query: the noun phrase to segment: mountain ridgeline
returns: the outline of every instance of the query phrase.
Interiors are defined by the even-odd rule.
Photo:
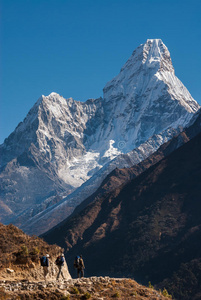
[[[40,234],[56,225],[70,215],[77,205],[94,193],[109,173],[116,168],[130,167],[137,164],[145,159],[153,153],[163,144],[179,133],[190,122],[192,117],[198,110],[199,106],[181,82],[175,75],[169,51],[160,39],[149,39],[135,50],[116,77],[106,84],[103,90],[103,98],[90,99],[85,102],[76,101],[71,98],[66,99],[55,93],[39,98],[24,120],[4,142],[0,147],[0,185],[1,189],[0,200],[1,213],[0,221],[6,224],[12,222],[28,233]]]

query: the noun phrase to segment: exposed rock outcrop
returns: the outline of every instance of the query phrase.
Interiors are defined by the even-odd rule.
[[[5,296],[5,299],[46,299],[50,300],[55,299],[92,299],[97,300],[116,299],[114,298],[127,300],[134,299],[141,300],[145,299],[154,300],[166,300],[171,298],[163,296],[169,294],[165,291],[157,291],[152,288],[148,288],[139,284],[135,281],[130,279],[121,279],[105,277],[92,277],[90,278],[74,279],[62,282],[50,281],[46,283],[42,282],[22,281],[0,281],[0,295]]]

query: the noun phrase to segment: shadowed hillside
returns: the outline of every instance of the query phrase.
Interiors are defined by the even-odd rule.
[[[99,277],[76,279],[71,278],[65,265],[63,269],[65,280],[56,280],[56,276],[58,272],[55,263],[56,256],[60,253],[62,249],[55,245],[49,245],[41,239],[37,237],[31,237],[25,234],[19,229],[11,224],[7,226],[0,224],[0,299],[3,300],[46,299],[50,300],[87,299],[105,299],[119,298],[128,300],[134,297],[139,300],[148,299],[153,300],[170,299],[167,290],[157,291],[150,287],[146,287],[139,284],[135,281],[131,279],[121,279],[105,277]],[[46,281],[44,281],[42,269],[39,263],[39,256],[45,253],[49,253],[50,257],[49,273]]]
[[[137,280],[145,283],[150,280],[155,284],[159,284],[164,280],[177,299],[184,295],[183,299],[196,299],[201,286],[199,265],[195,268],[193,262],[199,263],[201,256],[201,204],[200,200],[201,164],[201,133],[165,158],[163,159],[134,179],[92,202],[76,215],[45,235],[45,239],[50,242],[56,241],[66,249],[68,261],[72,261],[76,253],[82,253],[86,262],[88,275],[101,274],[120,276],[132,276]],[[191,268],[188,274],[188,287],[184,284],[187,280],[185,271],[187,267]],[[173,284],[174,276],[177,276],[177,287]]]

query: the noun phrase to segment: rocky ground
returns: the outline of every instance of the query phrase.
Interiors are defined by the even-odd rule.
[[[11,224],[6,226],[0,223],[0,300],[37,300],[41,299],[48,300],[95,299],[142,299],[163,300],[168,299],[168,295],[165,290],[161,292],[154,290],[150,284],[149,288],[141,285],[130,279],[119,279],[107,277],[94,277],[78,279],[72,279],[65,262],[63,269],[64,276],[67,280],[56,281],[55,279],[58,273],[58,269],[55,263],[56,257],[64,250],[56,245],[49,245],[41,239],[35,236],[30,237],[25,234],[19,229]],[[43,279],[43,269],[40,265],[40,256],[47,253],[50,255],[49,262],[49,270],[46,283]]]
[[[99,300],[114,299],[135,299],[166,300],[171,298],[166,291],[156,291],[151,287],[147,287],[140,285],[135,281],[131,279],[120,279],[105,277],[89,277],[91,278],[71,279],[64,281],[46,281],[37,282],[25,280],[18,281],[4,280],[0,280],[0,299],[4,300],[39,299],[46,299],[50,300],[57,299],[63,300],[74,299],[95,299]]]

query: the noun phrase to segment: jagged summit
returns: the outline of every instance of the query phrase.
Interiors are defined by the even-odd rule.
[[[150,68],[155,69],[156,73],[161,71],[165,72],[169,72],[174,74],[174,70],[171,59],[170,54],[170,53],[164,43],[160,39],[156,39],[154,40],[147,40],[147,41],[143,46],[143,54],[144,58],[142,62],[146,68]]]
[[[162,61],[166,61],[166,70],[174,72],[174,67],[173,69],[171,58],[168,49],[162,41],[161,39],[147,39],[146,43],[145,44],[141,44],[138,48],[134,50],[130,58],[127,62],[122,68],[121,71],[125,68],[135,64],[136,69],[137,68],[136,61],[141,61],[144,66],[145,67],[150,68],[154,68],[159,69],[161,66]],[[130,63],[133,62],[132,64]]]
[[[153,107],[169,104],[176,107],[178,103],[184,107],[190,113],[197,111],[198,105],[184,86],[179,79],[175,76],[170,54],[167,47],[165,45],[160,39],[148,39],[145,44],[141,44],[134,52],[122,68],[120,72],[117,76],[107,83],[104,89],[104,99],[107,101],[115,100],[120,98],[125,100],[127,98],[129,102],[134,103],[136,108],[149,109]],[[171,103],[176,99],[176,103]],[[164,98],[160,98],[162,94]],[[167,101],[168,97],[171,101]]]
[[[121,89],[125,87],[125,84],[134,85],[136,89],[138,85],[142,85],[142,81],[147,72],[149,73],[149,78],[158,72],[163,70],[164,71],[174,72],[174,70],[170,56],[170,54],[167,48],[163,42],[159,39],[148,39],[145,44],[141,44],[139,47],[134,50],[131,56],[121,69],[120,74],[107,83],[104,89],[105,93],[111,86],[115,81],[117,85],[121,85]]]

